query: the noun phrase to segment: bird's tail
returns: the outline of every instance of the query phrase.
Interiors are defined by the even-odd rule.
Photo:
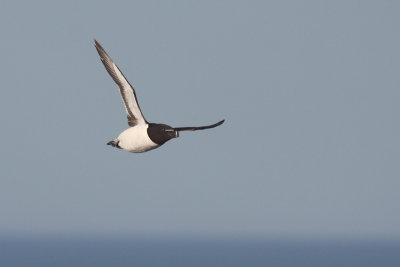
[[[120,149],[122,148],[119,146],[119,140],[118,139],[114,139],[114,140],[108,142],[107,145],[111,145],[112,147],[116,147]]]

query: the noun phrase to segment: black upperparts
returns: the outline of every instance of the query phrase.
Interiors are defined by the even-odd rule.
[[[195,127],[182,127],[172,128],[171,126],[163,124],[153,123],[149,123],[149,127],[147,129],[147,133],[150,139],[155,143],[159,145],[161,145],[173,138],[175,138],[179,137],[179,131],[192,131],[208,129],[216,127],[224,123],[225,119],[211,125]]]

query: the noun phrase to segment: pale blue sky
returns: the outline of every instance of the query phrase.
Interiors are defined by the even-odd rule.
[[[35,1],[3,1],[0,10],[2,88],[0,98],[1,139],[0,200],[0,233],[47,234],[51,233],[159,235],[336,237],[400,238],[400,147],[399,143],[400,85],[400,4],[394,1],[178,1]],[[149,121],[166,123],[173,126],[201,125],[227,119],[223,126],[209,131],[182,133],[180,138],[167,143],[159,149],[142,154],[132,154],[104,145],[128,126],[118,90],[101,63],[93,45],[93,37],[98,39],[134,86],[143,112]]]

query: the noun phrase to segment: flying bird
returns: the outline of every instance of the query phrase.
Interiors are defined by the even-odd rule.
[[[97,40],[95,40],[95,47],[97,50],[101,60],[107,71],[118,86],[126,110],[129,128],[124,131],[115,139],[106,144],[117,148],[125,150],[129,152],[138,153],[145,152],[156,148],[162,145],[169,140],[175,138],[179,137],[179,132],[184,131],[191,131],[202,130],[216,127],[224,123],[224,119],[212,125],[193,127],[172,127],[166,124],[150,123],[145,119],[139,105],[134,88],[125,77],[118,67]]]

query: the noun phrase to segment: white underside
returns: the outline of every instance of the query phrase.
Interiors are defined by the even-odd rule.
[[[138,153],[148,151],[155,148],[159,146],[159,145],[153,142],[148,136],[147,132],[148,124],[140,124],[133,127],[127,129],[120,134],[117,138],[119,142],[118,145],[123,149],[130,152]]]

